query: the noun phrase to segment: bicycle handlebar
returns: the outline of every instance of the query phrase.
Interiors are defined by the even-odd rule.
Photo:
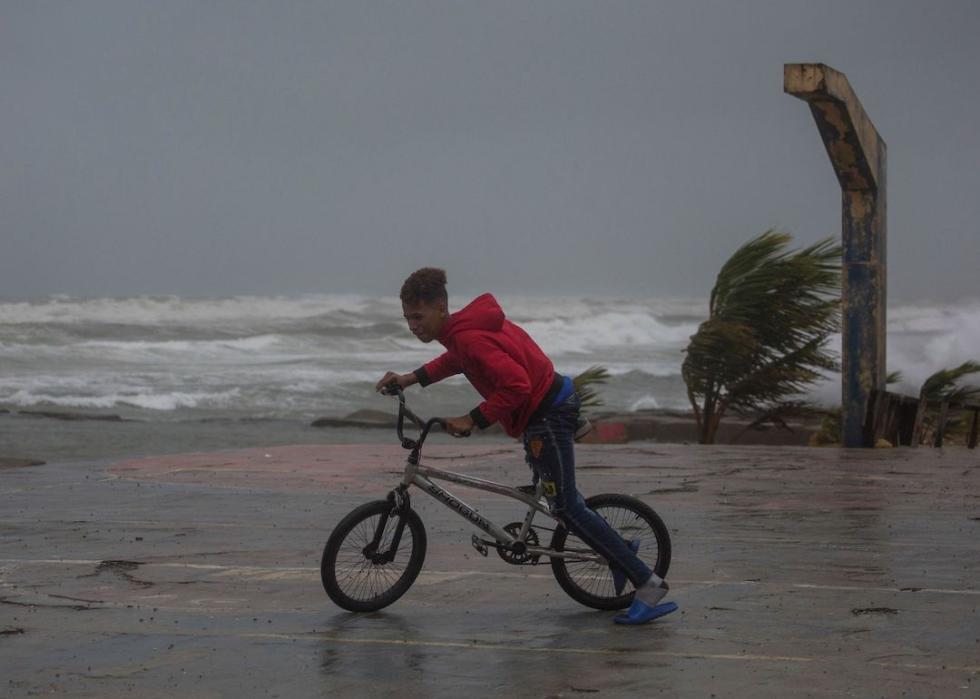
[[[396,430],[399,439],[404,449],[413,449],[420,448],[433,426],[438,425],[445,431],[448,427],[445,419],[437,417],[424,421],[407,407],[403,389],[396,384],[392,383],[382,388],[381,393],[385,395],[397,396],[399,403],[399,409]],[[403,433],[403,429],[405,417],[409,418],[420,430],[420,434],[417,440],[406,438]],[[460,436],[469,436],[468,432]]]

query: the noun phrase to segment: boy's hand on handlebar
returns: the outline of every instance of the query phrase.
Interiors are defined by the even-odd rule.
[[[408,387],[417,383],[417,378],[414,373],[402,374],[389,371],[384,376],[376,385],[376,391],[381,391],[385,388],[393,384],[398,386],[403,389]]]
[[[474,426],[473,418],[468,415],[446,419],[446,431],[454,436],[461,437],[469,436]]]

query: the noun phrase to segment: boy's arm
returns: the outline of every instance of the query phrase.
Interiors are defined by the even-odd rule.
[[[494,378],[496,389],[490,397],[468,413],[475,423],[483,430],[503,417],[514,412],[518,408],[529,398],[532,388],[530,379],[525,369],[493,343],[476,343],[467,350],[474,363],[482,365],[485,374]]]
[[[428,385],[442,380],[448,377],[462,372],[462,366],[456,357],[449,352],[445,353],[417,369],[413,373],[417,379],[420,386],[424,387]]]

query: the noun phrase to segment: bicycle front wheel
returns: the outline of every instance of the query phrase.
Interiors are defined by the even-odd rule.
[[[375,611],[391,604],[403,595],[412,585],[421,569],[426,549],[426,533],[420,517],[412,510],[393,513],[391,503],[385,499],[367,503],[355,509],[337,525],[326,543],[321,560],[321,578],[325,591],[333,602],[344,609],[355,612]],[[399,528],[401,533],[396,547],[393,542]]]
[[[639,541],[638,555],[660,578],[665,576],[670,565],[671,547],[669,533],[663,521],[651,507],[636,498],[617,494],[602,494],[587,498],[586,505],[605,519],[627,542]],[[552,557],[551,562],[553,573],[558,583],[567,594],[583,605],[602,610],[615,610],[627,607],[632,603],[633,591],[617,596],[610,565],[604,561]],[[579,551],[592,553],[590,547],[560,524],[553,535],[551,548],[556,551]]]

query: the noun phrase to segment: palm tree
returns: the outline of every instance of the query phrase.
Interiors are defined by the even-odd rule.
[[[980,361],[967,361],[957,367],[942,369],[929,376],[923,383],[920,390],[920,397],[930,402],[946,402],[952,404],[960,404],[976,401],[980,396],[980,387],[969,385],[961,385],[957,382],[964,377],[980,372]],[[926,416],[922,433],[925,443],[931,443],[935,438],[935,434],[940,427],[939,423],[942,418],[938,416]],[[967,421],[961,416],[954,416],[947,419],[942,426],[944,432],[958,432],[966,429]]]
[[[947,401],[951,403],[961,403],[971,401],[980,396],[980,387],[967,385],[959,386],[956,382],[964,376],[980,372],[980,362],[972,361],[967,361],[957,367],[939,370],[925,380],[920,390],[920,396],[932,401]]]
[[[696,418],[701,444],[713,443],[721,420],[729,412],[773,418],[781,413],[801,409],[805,402],[791,399],[826,372],[838,370],[837,360],[826,348],[827,339],[840,328],[840,246],[827,239],[794,253],[785,250],[792,237],[771,229],[740,247],[722,267],[710,296],[708,320],[701,324],[686,350],[682,373]]]

